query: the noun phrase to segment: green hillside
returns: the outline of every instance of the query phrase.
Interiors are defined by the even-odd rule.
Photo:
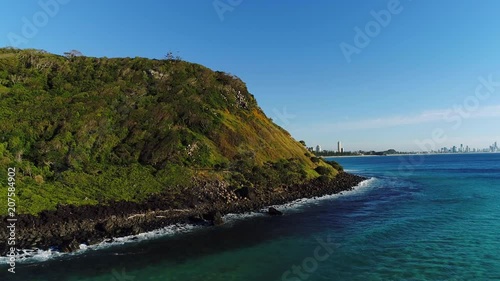
[[[201,65],[175,59],[155,60],[140,58],[96,58],[80,56],[59,56],[36,50],[0,49],[0,181],[6,185],[8,167],[16,167],[17,204],[19,213],[37,213],[46,209],[54,209],[59,204],[101,204],[114,200],[130,200],[138,202],[161,192],[177,192],[182,187],[190,186],[195,178],[226,180],[232,188],[270,186],[300,182],[319,176],[318,172],[330,178],[337,173],[334,169],[310,155],[304,147],[265,115],[243,81],[229,74],[211,70]],[[1,188],[1,197],[6,199],[7,189]],[[2,207],[0,214],[5,214],[7,210]]]

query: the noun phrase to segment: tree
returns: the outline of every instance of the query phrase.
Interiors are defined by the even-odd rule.
[[[183,59],[178,55],[174,56],[173,52],[171,51],[169,51],[166,56],[165,55],[166,60],[171,61],[180,61]]]
[[[300,140],[299,142],[304,146],[306,146],[306,144],[304,140]]]
[[[172,51],[169,51],[166,56],[165,55],[166,60],[174,60],[174,56]]]

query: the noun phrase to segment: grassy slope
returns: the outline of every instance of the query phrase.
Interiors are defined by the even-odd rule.
[[[242,182],[253,184],[276,184],[285,180],[278,175],[292,169],[297,181],[319,176],[314,170],[319,164],[312,163],[305,149],[284,130],[267,118],[241,80],[226,73],[216,72],[197,64],[174,60],[153,60],[141,58],[124,58],[116,59],[81,57],[68,58],[33,50],[0,49],[0,172],[0,180],[5,184],[7,167],[17,167],[17,204],[19,213],[37,213],[42,210],[55,208],[57,204],[95,204],[113,200],[129,200],[140,201],[155,193],[190,185],[193,177],[201,174],[205,177],[222,178],[237,186]],[[279,163],[273,166],[275,170],[261,169],[266,181],[253,180],[251,167],[264,167],[266,162]],[[2,188],[0,194],[3,202],[6,197],[6,189]],[[222,167],[225,171],[215,171],[213,167]],[[235,174],[246,176],[243,180]],[[0,214],[5,214],[3,207]]]

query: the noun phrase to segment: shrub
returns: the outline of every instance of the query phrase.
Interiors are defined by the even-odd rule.
[[[315,168],[315,170],[318,174],[323,175],[327,175],[331,174],[332,171],[328,168],[324,166],[319,166]]]
[[[319,163],[320,162],[320,158],[314,156],[310,158],[313,163]]]
[[[218,163],[214,165],[214,169],[217,171],[220,171],[228,169],[228,163],[224,162],[220,163]]]
[[[344,170],[342,166],[337,162],[332,160],[328,161],[325,162],[328,164],[338,171],[341,172]]]

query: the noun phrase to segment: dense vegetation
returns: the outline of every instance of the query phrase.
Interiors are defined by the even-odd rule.
[[[59,204],[96,204],[116,200],[140,201],[160,192],[172,192],[191,185],[195,177],[228,181],[235,188],[246,186],[254,187],[294,183],[324,175],[335,176],[336,170],[319,159],[310,157],[303,145],[296,141],[284,130],[267,118],[241,80],[233,75],[213,71],[203,66],[171,58],[160,60],[140,58],[96,58],[80,56],[59,56],[36,50],[9,49],[0,49],[0,181],[6,184],[7,167],[17,167],[17,210],[22,213],[36,213],[46,209],[53,209]],[[1,188],[1,198],[6,198],[6,188]],[[7,210],[2,207],[0,214],[5,214]]]

